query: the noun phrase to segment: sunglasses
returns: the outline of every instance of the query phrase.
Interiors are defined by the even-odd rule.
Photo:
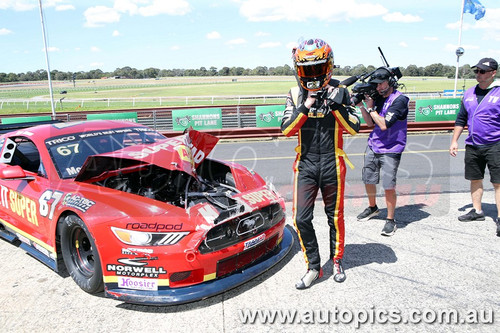
[[[476,69],[472,71],[476,74],[480,73],[481,74],[485,74],[487,72],[492,72],[490,71],[486,71],[482,69],[478,70]]]

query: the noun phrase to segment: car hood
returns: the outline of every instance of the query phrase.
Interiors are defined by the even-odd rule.
[[[190,129],[183,135],[176,137],[170,138],[151,144],[143,144],[130,146],[116,151],[97,155],[89,156],[86,160],[77,176],[75,177],[75,181],[86,181],[106,174],[149,164],[153,164],[165,169],[182,171],[192,176],[195,176],[195,169],[208,155],[219,140],[218,138],[209,134]]]

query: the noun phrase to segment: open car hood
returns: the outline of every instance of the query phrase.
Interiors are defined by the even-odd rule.
[[[104,175],[109,172],[118,171],[144,165],[153,164],[165,169],[182,171],[192,176],[195,176],[195,169],[209,154],[219,140],[217,137],[191,129],[189,129],[184,135],[167,139],[151,144],[145,144],[130,146],[113,152],[90,156],[86,160],[74,181],[84,181]]]

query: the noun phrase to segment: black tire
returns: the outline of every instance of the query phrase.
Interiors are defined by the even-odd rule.
[[[102,269],[99,255],[93,239],[84,222],[78,216],[72,215],[68,215],[62,222],[60,231],[61,241],[61,250],[64,262],[70,275],[78,286],[85,291],[92,294],[101,292],[104,288]]]

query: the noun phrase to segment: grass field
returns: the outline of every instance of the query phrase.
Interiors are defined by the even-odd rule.
[[[281,77],[253,76],[239,77],[183,77],[139,80],[119,79],[82,80],[74,82],[64,82],[58,81],[52,82],[54,99],[57,111],[78,111],[159,107],[160,106],[194,106],[236,104],[275,104],[284,103],[283,97],[296,82],[294,77],[286,76]],[[47,81],[0,85],[0,114],[5,114],[51,112],[50,97]],[[404,77],[399,82],[405,85],[399,89],[407,93],[422,92],[440,92],[447,90],[454,89],[454,79],[427,77]],[[475,80],[459,80],[456,89],[466,89],[475,84]],[[67,93],[61,95],[62,90]],[[273,98],[269,96],[282,96]]]

